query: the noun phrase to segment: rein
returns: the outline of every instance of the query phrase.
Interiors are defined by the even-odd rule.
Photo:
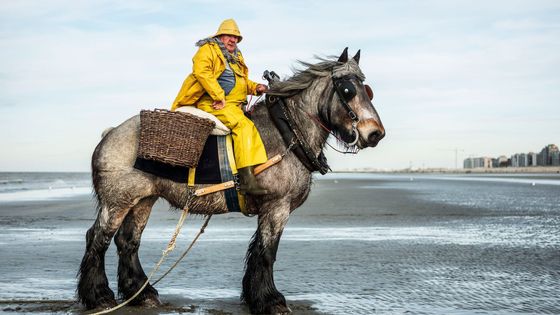
[[[340,142],[343,143],[347,147],[347,151],[342,151],[333,146],[327,142],[326,143],[330,148],[340,153],[345,154],[356,154],[358,153],[360,149],[356,147],[355,149],[349,149],[353,145],[348,143],[335,134],[332,130],[325,126],[322,121],[315,116],[308,112],[298,107],[298,111],[299,110],[306,114],[312,120],[323,129],[328,133],[334,137]],[[357,140],[356,139],[353,143],[357,142]],[[356,132],[357,134],[357,130],[356,128]],[[356,138],[359,138],[359,134],[358,137]],[[354,123],[353,126],[354,128]]]

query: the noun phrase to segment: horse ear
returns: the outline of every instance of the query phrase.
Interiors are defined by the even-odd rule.
[[[346,47],[342,53],[338,60],[338,62],[346,63],[348,60],[348,47]]]
[[[357,64],[359,64],[360,56],[360,51],[362,50],[358,50],[358,51],[354,57],[353,58]]]

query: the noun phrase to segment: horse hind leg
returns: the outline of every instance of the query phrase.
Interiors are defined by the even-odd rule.
[[[119,257],[118,270],[118,285],[120,297],[126,300],[133,296],[140,289],[147,279],[140,262],[138,255],[138,251],[142,233],[147,223],[153,205],[158,198],[156,197],[148,197],[143,199],[132,208],[124,220],[116,235],[114,240],[117,247]],[[130,305],[141,305],[149,307],[159,306],[161,303],[158,297],[158,292],[152,285],[148,284],[144,290],[133,300],[131,301]]]
[[[107,308],[117,305],[113,291],[109,287],[107,277],[105,271],[105,254],[116,231],[130,208],[111,208],[107,206],[100,205],[96,221],[86,233],[86,249],[78,273],[78,280],[77,293],[78,299],[87,309],[102,308]]]
[[[242,300],[248,304],[252,313],[259,314],[281,314],[292,313],[286,303],[285,297],[278,291],[274,283],[273,268],[279,243],[284,227],[287,222],[289,214],[289,206],[277,207],[269,211],[262,211],[259,217],[259,226],[252,239],[247,254],[246,261],[245,274],[243,278]]]

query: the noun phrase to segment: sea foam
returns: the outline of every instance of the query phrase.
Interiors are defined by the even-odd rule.
[[[26,190],[10,192],[0,193],[0,202],[30,201],[52,200],[61,199],[83,195],[91,194],[91,187],[75,187],[73,188],[54,188],[48,189]]]

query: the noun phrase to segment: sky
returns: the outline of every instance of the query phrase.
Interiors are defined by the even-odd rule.
[[[244,39],[239,45],[249,66],[251,79],[262,82],[263,70],[275,70],[283,79],[290,76],[298,60],[316,62],[315,56],[339,55],[346,46],[351,55],[361,48],[360,66],[375,94],[374,103],[388,134],[376,147],[360,151],[358,155],[342,155],[327,148],[327,157],[333,170],[357,168],[394,169],[462,166],[463,159],[468,157],[510,155],[521,152],[538,152],[549,143],[560,144],[560,1],[434,1],[329,1],[156,1],[138,0],[104,1],[47,0],[39,1],[3,1],[0,5],[0,171],[89,171],[92,153],[106,127],[116,126],[142,109],[169,108],[184,79],[191,72],[195,41],[214,34],[222,19],[236,19]]]

